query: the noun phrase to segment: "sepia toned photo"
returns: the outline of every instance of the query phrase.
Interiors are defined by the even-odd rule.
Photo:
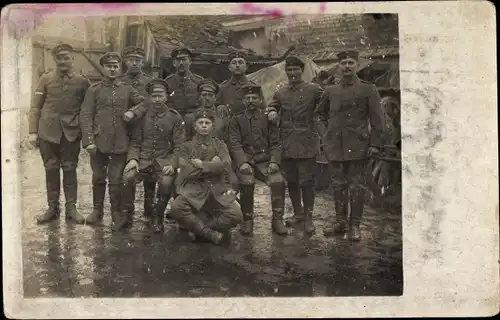
[[[211,308],[210,300],[188,300],[195,298],[222,298],[222,303],[247,304],[254,298],[277,298],[295,309],[295,298],[345,299],[344,311],[348,303],[387,305],[424,289],[418,286],[419,263],[440,265],[444,209],[460,191],[443,187],[441,163],[461,160],[441,149],[439,159],[430,155],[448,139],[441,126],[459,127],[457,116],[448,124],[442,120],[449,82],[454,80],[457,88],[468,80],[432,64],[429,71],[411,61],[443,58],[429,51],[432,45],[403,51],[415,58],[402,60],[403,41],[412,43],[439,42],[431,37],[418,40],[403,33],[401,9],[373,5],[373,10],[344,10],[322,3],[302,14],[300,5],[289,8],[246,3],[229,13],[205,3],[203,11],[178,12],[173,5],[144,6],[144,11],[125,4],[101,13],[74,15],[78,4],[62,6],[59,14],[48,14],[50,7],[12,8],[4,32],[2,58],[2,117],[15,111],[19,125],[2,131],[2,150],[12,150],[2,161],[3,171],[14,161],[18,177],[14,185],[3,180],[4,197],[19,204],[8,214],[19,219],[19,232],[3,227],[4,243],[8,232],[16,233],[16,261],[3,259],[17,272],[18,298],[33,303],[44,301],[43,317],[131,317],[136,310],[125,301],[170,301],[176,313],[146,311],[140,316],[192,318]],[[494,245],[482,247],[484,261],[498,261],[498,229],[498,202],[493,195],[498,188],[489,183],[482,195],[496,206],[492,230],[482,234]],[[91,302],[120,304],[117,314],[88,309]],[[48,310],[50,301],[68,301],[66,314]],[[481,274],[498,286],[498,263]],[[355,312],[360,316],[403,314],[389,310],[384,314],[373,309]],[[300,316],[320,315],[309,306]],[[17,313],[37,310],[32,303],[27,309],[17,306]],[[444,190],[449,193],[446,201],[434,200]],[[72,308],[73,301],[88,306],[80,311]],[[412,250],[423,250],[415,259],[406,254]],[[20,55],[5,54],[14,44]],[[492,170],[495,159],[491,156],[485,165]],[[7,64],[19,68],[7,76]],[[416,222],[417,215],[428,217],[428,222]],[[440,78],[438,84],[429,84],[434,75]],[[446,272],[460,274],[459,269],[448,268]],[[273,308],[271,300],[260,307]],[[489,306],[499,307],[497,297]],[[251,308],[259,312],[259,301]],[[323,317],[341,315],[333,311]],[[417,237],[415,227],[424,230]]]
[[[25,297],[225,297],[402,295],[403,289],[401,222],[401,174],[399,110],[398,17],[394,14],[299,15],[292,20],[265,15],[247,16],[139,16],[52,18],[44,20],[33,39],[33,101],[26,112],[28,145],[22,149],[23,185],[23,283]]]

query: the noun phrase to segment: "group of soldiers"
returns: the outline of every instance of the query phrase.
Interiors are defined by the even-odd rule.
[[[287,235],[290,227],[303,229],[308,234],[315,232],[314,219],[316,158],[319,150],[319,136],[323,137],[324,148],[332,170],[335,210],[323,231],[326,236],[340,234],[355,240],[361,239],[359,227],[365,199],[363,181],[369,156],[378,152],[384,128],[384,119],[379,95],[374,85],[362,81],[355,75],[360,53],[350,50],[337,54],[342,77],[339,83],[325,87],[303,81],[304,61],[294,56],[286,58],[285,67],[289,83],[275,92],[271,102],[265,104],[261,87],[246,77],[248,60],[244,53],[236,51],[229,54],[231,78],[220,84],[190,72],[193,54],[188,48],[176,48],[171,54],[176,72],[164,79],[155,79],[141,72],[146,53],[139,47],[127,47],[122,54],[127,72],[121,72],[122,57],[116,52],[105,53],[99,61],[105,75],[103,80],[91,85],[87,79],[72,70],[73,48],[64,43],[51,50],[57,67],[55,71],[42,75],[35,92],[29,119],[31,145],[39,147],[45,168],[48,209],[36,218],[39,224],[59,218],[60,172],[62,168],[66,219],[91,225],[99,224],[103,220],[106,183],[108,187],[113,230],[131,227],[137,183],[144,183],[144,215],[150,219],[156,232],[163,232],[165,214],[177,222],[182,230],[187,230],[197,239],[218,244],[228,243],[231,229],[238,225],[244,235],[252,235],[254,216],[254,194],[256,179],[269,185],[271,196],[271,228],[277,235]],[[93,210],[86,218],[76,210],[77,188],[77,167],[82,146],[90,155],[92,172]],[[285,186],[288,190],[293,209],[293,216],[284,222]],[[166,207],[170,200],[172,205],[166,214]]]

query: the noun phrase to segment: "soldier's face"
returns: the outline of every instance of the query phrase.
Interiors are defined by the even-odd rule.
[[[156,90],[152,92],[151,95],[152,100],[155,105],[159,105],[163,104],[167,102],[168,97],[167,93],[163,90]]]
[[[191,60],[189,56],[187,55],[179,55],[174,59],[173,63],[174,67],[180,72],[185,72],[188,70],[189,70],[191,64]]]
[[[107,63],[103,65],[103,67],[105,74],[108,78],[114,79],[115,78],[119,75],[120,71],[120,64],[117,62],[113,62],[111,63]]]
[[[244,103],[246,107],[250,110],[253,110],[257,108],[257,107],[261,102],[261,98],[259,94],[251,94],[247,93],[249,94],[245,94],[244,99]]]
[[[214,105],[216,101],[216,96],[214,92],[206,91],[202,91],[200,95],[200,102],[201,106],[206,107],[210,107]]]
[[[246,60],[242,58],[236,58],[232,59],[229,65],[229,69],[232,74],[237,75],[242,75],[246,73],[247,69],[248,69]]]
[[[212,132],[213,128],[213,123],[210,119],[206,118],[200,118],[195,122],[194,127],[195,131],[200,135],[202,136],[206,136],[210,134]]]
[[[137,72],[141,71],[144,63],[143,59],[136,57],[130,57],[125,60],[125,64],[128,70],[132,72]]]
[[[358,67],[358,61],[352,58],[344,58],[346,59],[342,59],[339,63],[339,67],[342,74],[346,76],[349,76],[354,75]]]
[[[69,54],[59,54],[54,57],[54,58],[57,68],[62,71],[68,71],[72,66],[72,61],[73,59],[71,55]]]
[[[301,67],[297,66],[287,66],[285,69],[285,71],[290,82],[297,82],[301,80],[303,71]]]

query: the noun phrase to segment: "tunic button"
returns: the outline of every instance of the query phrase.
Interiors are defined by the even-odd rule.
[[[349,149],[348,152],[351,152],[351,149]]]

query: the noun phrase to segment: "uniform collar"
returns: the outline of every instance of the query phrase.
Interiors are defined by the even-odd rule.
[[[186,80],[191,78],[192,77],[192,73],[190,70],[186,72],[184,76],[183,76],[176,72],[176,76],[180,79],[184,79]]]
[[[133,79],[140,78],[142,75],[142,73],[132,74],[134,73],[126,73],[125,75],[130,78]]]
[[[208,146],[212,139],[212,136],[210,135],[206,135],[208,136],[203,137],[197,134],[196,134],[193,140],[197,145],[203,145]]]
[[[301,79],[300,82],[296,83],[293,84],[289,83],[289,88],[293,90],[300,88],[304,83],[303,79],[302,81]]]
[[[248,80],[246,76],[245,75],[242,77],[236,77],[232,76],[230,79],[231,84],[235,85],[238,84],[244,84],[248,83]]]
[[[343,77],[342,78],[339,83],[344,87],[351,86],[358,83],[360,80],[356,75],[351,78],[348,79]]]
[[[114,79],[113,80],[109,78],[105,78],[103,82],[104,85],[109,87],[110,86],[118,86],[121,82],[118,78]]]
[[[256,109],[251,111],[252,110],[246,109],[245,112],[245,116],[249,119],[257,119],[258,115],[260,115],[260,111],[257,107]]]
[[[60,78],[64,78],[66,77],[70,79],[73,78],[74,74],[73,70],[69,70],[66,72],[61,72],[61,71],[57,69],[56,72],[57,76]]]
[[[160,118],[164,116],[168,108],[166,105],[164,105],[161,107],[155,107],[156,106],[152,105],[150,111],[151,109],[151,112],[152,116],[159,117],[161,117]]]

